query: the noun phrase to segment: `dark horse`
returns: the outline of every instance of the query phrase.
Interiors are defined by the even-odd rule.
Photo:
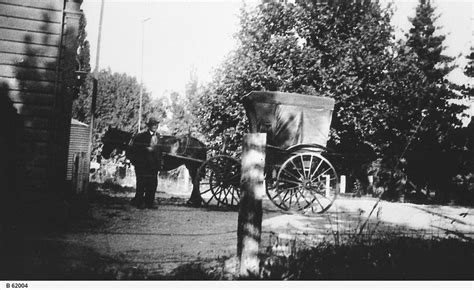
[[[207,151],[206,147],[202,142],[195,138],[190,136],[176,136],[160,135],[158,146],[153,147],[155,152],[159,152],[164,154],[156,154],[157,158],[164,158],[161,162],[162,166],[161,171],[168,171],[177,168],[182,165],[186,166],[193,181],[193,189],[188,203],[198,207],[201,203],[201,199],[198,185],[194,181],[199,167],[206,159]],[[102,138],[103,145],[101,154],[104,158],[108,159],[114,150],[120,151],[125,151],[128,156],[129,152],[129,144],[134,134],[111,127],[110,126]]]

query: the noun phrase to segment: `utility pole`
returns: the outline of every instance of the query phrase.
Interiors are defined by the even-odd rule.
[[[96,51],[96,56],[95,67],[93,73],[93,85],[91,105],[91,116],[89,128],[89,161],[91,156],[93,148],[93,132],[96,110],[96,104],[98,88],[98,82],[99,64],[101,37],[103,17],[104,5],[104,0],[101,0],[100,14],[98,30],[97,46]]]
[[[144,26],[145,28],[145,22],[146,22],[152,18],[149,17],[145,19],[144,18],[141,22],[142,26],[142,31],[141,52],[141,61],[140,82],[140,86],[139,103],[138,124],[138,130],[136,131],[140,132],[141,127],[142,109],[143,89],[143,76],[144,56],[144,47],[145,31]]]

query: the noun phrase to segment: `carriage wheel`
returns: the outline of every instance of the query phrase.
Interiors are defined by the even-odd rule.
[[[317,153],[301,153],[291,157],[284,162],[279,170],[274,185],[267,192],[268,196],[276,206],[284,210],[309,211],[319,213],[325,212],[332,204],[336,198],[339,190],[338,176],[332,165],[323,157]]]
[[[199,167],[195,182],[199,185],[200,194],[203,202],[207,205],[211,204],[237,206],[240,201],[240,188],[241,166],[239,161],[229,156],[222,155],[216,156],[208,160]]]

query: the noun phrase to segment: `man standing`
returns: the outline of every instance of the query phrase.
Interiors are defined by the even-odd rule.
[[[134,205],[140,208],[157,208],[154,204],[155,194],[157,187],[157,177],[160,164],[157,147],[159,137],[157,131],[159,123],[157,119],[151,117],[147,123],[147,130],[136,135],[132,142],[131,149],[132,156],[131,160],[135,168],[136,180],[136,193],[131,202]]]

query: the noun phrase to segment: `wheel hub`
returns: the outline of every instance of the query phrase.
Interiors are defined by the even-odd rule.
[[[303,181],[303,186],[306,190],[310,190],[312,188],[312,184],[311,180],[305,179]]]

